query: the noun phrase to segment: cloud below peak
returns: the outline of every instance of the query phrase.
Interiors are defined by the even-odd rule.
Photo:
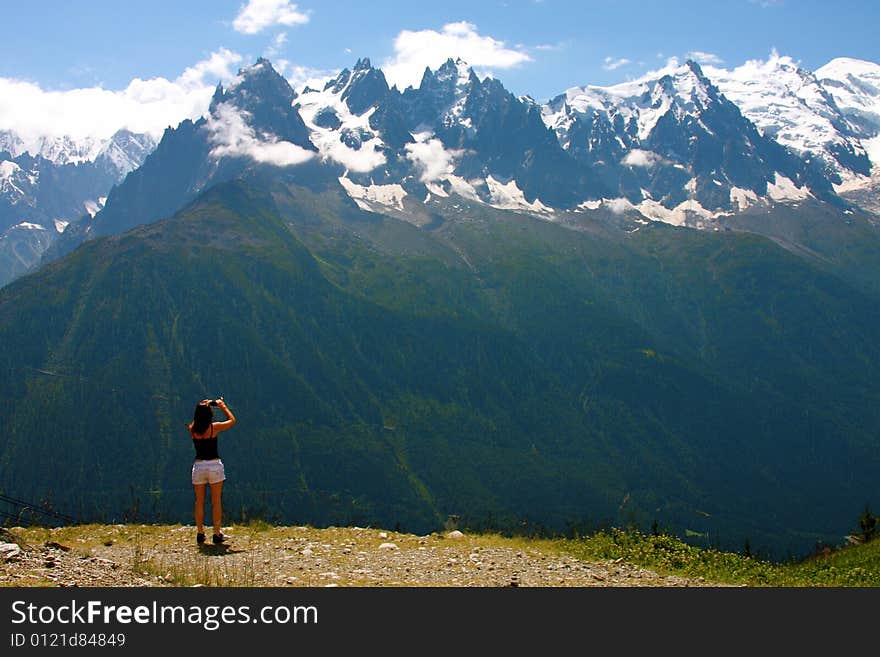
[[[421,138],[418,142],[406,145],[407,158],[415,164],[421,171],[420,180],[424,182],[430,182],[442,179],[454,172],[454,160],[461,155],[462,151],[452,150],[447,150],[439,139],[433,138]],[[425,134],[418,137],[427,137]]]
[[[197,119],[207,111],[216,82],[234,79],[234,69],[242,60],[240,54],[222,48],[205,59],[187,68],[175,80],[159,77],[149,79],[135,78],[123,90],[110,90],[99,86],[66,90],[46,90],[36,83],[9,78],[0,78],[0,129],[12,130],[28,144],[44,137],[68,136],[75,139],[106,139],[122,128],[159,137],[167,126],[175,126],[185,118]]]
[[[230,105],[224,103],[217,106],[215,115],[209,117],[206,127],[211,132],[211,141],[214,145],[211,154],[215,157],[247,157],[257,162],[285,166],[300,164],[314,157],[314,153],[290,142],[282,141],[272,138],[258,139],[254,131],[246,122],[247,114],[238,110]]]

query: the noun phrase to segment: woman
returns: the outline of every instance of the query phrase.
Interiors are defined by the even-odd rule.
[[[197,529],[197,542],[200,546],[205,542],[204,523],[204,510],[206,487],[210,485],[211,495],[213,530],[213,543],[222,544],[225,538],[221,530],[222,509],[221,500],[223,482],[225,478],[224,466],[218,455],[217,434],[231,428],[237,420],[221,398],[217,400],[203,400],[196,405],[193,420],[188,426],[196,453],[192,471],[192,482],[195,492],[195,507],[194,512]],[[225,414],[228,420],[221,422],[213,422],[213,406],[219,407]]]

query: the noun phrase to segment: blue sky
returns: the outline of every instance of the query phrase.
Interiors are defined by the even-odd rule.
[[[773,48],[811,70],[840,55],[880,62],[880,3],[874,1],[764,0],[667,1],[603,0],[441,0],[433,2],[242,0],[153,0],[149,2],[109,0],[30,0],[26,2],[1,0],[5,7],[0,57],[0,130],[22,116],[4,105],[68,101],[72,94],[45,93],[88,89],[96,102],[103,97],[97,90],[137,96],[138,102],[166,93],[181,111],[192,113],[210,86],[260,56],[267,56],[295,85],[354,64],[357,58],[365,55],[402,86],[417,79],[424,65],[463,50],[464,58],[482,73],[491,73],[516,94],[528,94],[542,102],[574,85],[618,83],[662,67],[670,56],[683,60],[689,55],[731,69],[750,59],[766,59]],[[166,107],[169,123],[174,112]]]

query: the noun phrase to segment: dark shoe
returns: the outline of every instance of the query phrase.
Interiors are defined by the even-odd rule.
[[[206,537],[204,533],[197,533],[197,544],[201,545],[205,543]]]
[[[213,535],[212,539],[214,544],[222,544],[225,540],[226,538],[224,534],[220,533],[221,534],[213,534]]]

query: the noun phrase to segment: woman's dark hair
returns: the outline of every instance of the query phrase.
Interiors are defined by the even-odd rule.
[[[213,412],[208,404],[200,402],[195,406],[193,421],[190,426],[191,431],[197,434],[201,434],[205,433],[212,423],[213,417]]]

